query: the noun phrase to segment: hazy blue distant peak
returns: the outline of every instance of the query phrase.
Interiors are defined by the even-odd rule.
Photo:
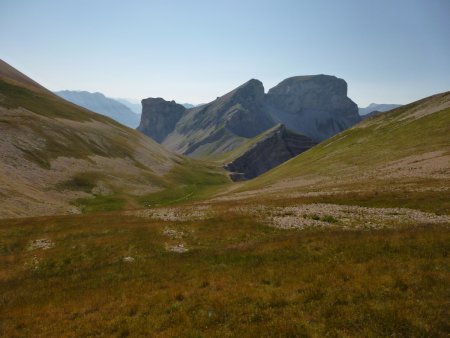
[[[188,109],[193,108],[197,105],[195,105],[190,103],[182,103],[183,106]]]
[[[401,105],[399,104],[383,104],[371,103],[370,105],[365,108],[376,109],[385,109],[383,108],[394,109],[390,107],[397,107]]]
[[[142,106],[139,100],[128,99],[124,98],[115,98],[115,100],[125,105],[126,106],[135,113],[137,114],[141,114],[142,108]]]
[[[122,103],[114,99],[106,97],[105,95],[99,92],[92,93],[87,91],[79,91],[62,90],[54,93],[66,100],[92,111],[109,117],[131,128],[135,128],[139,125],[140,115],[135,113],[128,107]]]
[[[379,112],[383,112],[391,110],[401,106],[400,104],[382,104],[372,103],[365,107],[366,108],[359,107],[359,113],[361,116],[369,114],[375,111]]]

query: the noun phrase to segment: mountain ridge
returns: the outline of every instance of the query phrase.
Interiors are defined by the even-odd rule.
[[[155,131],[139,129],[150,137],[156,137],[158,141],[170,150],[194,157],[208,158],[231,151],[243,144],[249,139],[281,123],[291,130],[309,137],[316,141],[320,141],[341,131],[360,121],[356,104],[347,97],[347,85],[345,81],[334,76],[324,75],[312,75],[288,78],[269,90],[266,95],[262,82],[254,78],[213,101],[198,107],[187,109],[181,113],[172,131],[165,130],[166,138],[157,137]],[[141,118],[141,125],[154,117],[144,113]],[[291,98],[290,105],[282,105],[286,98]],[[159,114],[158,121],[164,119],[164,114]],[[147,106],[147,111],[153,111]]]

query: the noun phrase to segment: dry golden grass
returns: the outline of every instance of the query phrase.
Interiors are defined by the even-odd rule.
[[[405,224],[394,229],[345,231],[339,230],[279,230],[261,224],[254,218],[229,211],[236,205],[214,206],[215,216],[206,220],[163,221],[159,219],[146,219],[118,213],[109,213],[0,221],[0,337],[36,337],[135,336],[180,337],[273,336],[286,337],[361,336],[382,337],[444,336],[449,332],[450,262],[450,230],[448,226],[416,226]],[[166,244],[174,245],[184,242],[189,251],[181,253],[167,251]],[[55,244],[44,250],[29,246],[40,238]],[[180,238],[167,236],[167,228],[183,234]],[[123,261],[125,257],[135,258],[132,262]]]

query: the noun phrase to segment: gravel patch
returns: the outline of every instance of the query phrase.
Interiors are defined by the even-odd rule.
[[[184,245],[186,244],[181,243],[173,245],[169,244],[166,243],[165,247],[167,251],[178,253],[184,253],[188,251],[190,250]]]
[[[175,230],[173,229],[166,228],[163,232],[163,235],[168,237],[171,238],[176,239],[180,239],[185,236],[184,232]]]
[[[212,210],[207,206],[191,206],[193,207],[181,208],[161,208],[142,210],[130,212],[126,214],[139,217],[152,219],[164,221],[181,222],[196,220],[201,220],[205,219],[210,218],[212,214]]]
[[[50,249],[51,248],[55,246],[54,242],[49,239],[45,239],[45,238],[43,239],[39,239],[32,241],[28,249],[30,251],[39,249],[44,250]]]
[[[268,225],[279,228],[286,229],[316,227],[326,228],[327,227],[338,227],[346,229],[358,229],[362,228],[371,229],[375,229],[391,227],[398,225],[437,224],[450,224],[450,216],[444,215],[441,216],[412,209],[400,208],[375,208],[319,203],[315,204],[306,204],[297,206],[281,207],[253,206],[232,208],[232,210],[239,213],[254,215]]]

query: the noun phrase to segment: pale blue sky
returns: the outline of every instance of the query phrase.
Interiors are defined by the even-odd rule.
[[[406,103],[439,92],[450,90],[450,0],[314,0],[309,1],[293,0],[188,0],[184,1],[82,0],[0,0],[0,57],[53,91],[63,89],[99,91],[109,96],[139,99],[158,96],[183,102],[200,103],[210,101],[253,77],[261,80],[267,90],[289,76],[325,73],[344,78],[349,86],[349,96],[362,107],[372,102],[385,103]]]

